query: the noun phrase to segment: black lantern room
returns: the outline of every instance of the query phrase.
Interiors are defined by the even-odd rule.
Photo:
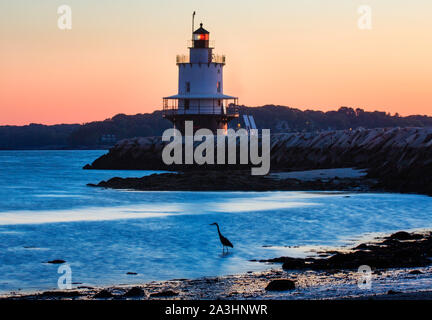
[[[201,22],[200,27],[200,28],[193,32],[193,47],[196,48],[209,48],[209,32],[203,28],[203,24]]]

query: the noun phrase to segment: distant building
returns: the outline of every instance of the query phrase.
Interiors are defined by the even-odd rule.
[[[117,142],[116,135],[112,134],[102,134],[100,138],[100,142],[104,144],[113,144]]]
[[[215,134],[217,129],[222,129],[227,130],[227,126],[228,122],[237,117],[239,113],[235,110],[238,103],[238,98],[224,94],[223,89],[223,68],[225,64],[225,55],[215,55],[211,46],[209,32],[203,28],[202,22],[200,28],[194,31],[192,35],[192,43],[189,49],[189,56],[181,55],[177,55],[177,64],[179,69],[178,94],[163,98],[163,117],[169,120],[173,123],[175,128],[180,130],[184,135],[185,121],[192,120],[194,123],[194,131],[204,127],[212,130]]]

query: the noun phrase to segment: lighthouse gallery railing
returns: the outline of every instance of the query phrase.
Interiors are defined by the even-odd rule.
[[[224,55],[212,55],[211,59],[209,59],[208,63],[216,63],[225,64],[226,62],[226,56]],[[190,57],[187,55],[177,55],[176,58],[176,63],[179,64],[185,64],[190,63]]]
[[[200,103],[196,106],[189,108],[184,108],[184,106],[179,106],[178,99],[171,99],[163,98],[163,116],[184,115],[221,115],[225,116],[238,117],[238,98],[232,99],[233,102],[229,102],[227,101],[221,105],[217,105],[217,100],[213,100],[213,106],[201,106]]]

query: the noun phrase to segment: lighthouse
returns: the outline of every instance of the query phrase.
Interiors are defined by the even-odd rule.
[[[226,59],[224,55],[218,55],[213,53],[213,46],[210,41],[210,33],[203,28],[202,22],[199,28],[193,31],[191,45],[189,47],[189,55],[177,55],[176,60],[179,72],[178,81],[178,94],[163,98],[163,117],[171,121],[176,129],[185,134],[185,121],[193,121],[194,131],[203,128],[210,129],[213,133],[217,133],[217,129],[227,130],[228,122],[238,117],[237,107],[239,98],[223,94],[223,69],[225,65]]]

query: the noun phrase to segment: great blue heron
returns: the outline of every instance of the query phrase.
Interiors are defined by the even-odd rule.
[[[233,248],[233,244],[225,237],[221,234],[220,229],[218,223],[217,224],[216,222],[209,225],[216,225],[218,232],[220,240],[223,246],[223,253],[226,246],[227,248],[227,253],[228,251],[228,247],[229,247]]]

